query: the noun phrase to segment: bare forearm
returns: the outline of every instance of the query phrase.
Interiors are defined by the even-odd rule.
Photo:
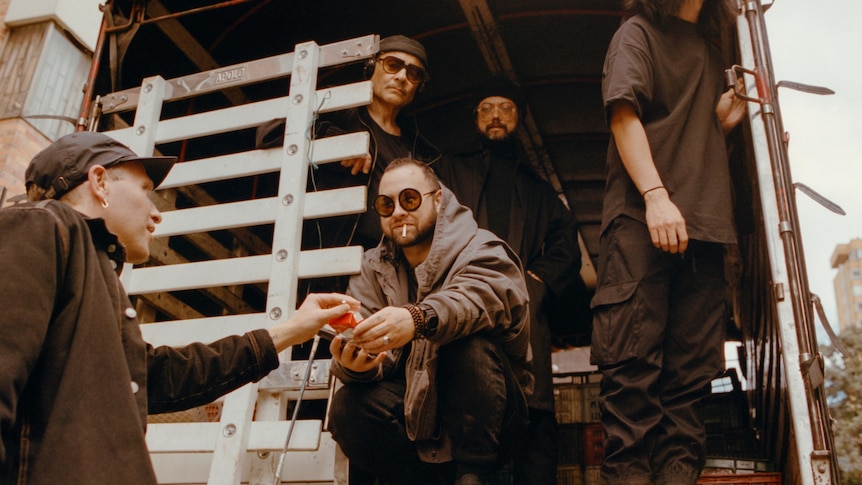
[[[621,159],[628,174],[640,193],[644,193],[649,190],[663,185],[653,160],[649,143],[643,124],[630,104],[622,102],[615,105],[612,112],[610,127]]]

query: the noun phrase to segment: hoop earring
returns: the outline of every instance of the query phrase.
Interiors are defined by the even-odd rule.
[[[102,208],[106,209],[110,206],[109,205],[106,199],[102,199],[101,202],[101,204]]]

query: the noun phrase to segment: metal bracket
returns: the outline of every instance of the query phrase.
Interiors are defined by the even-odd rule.
[[[821,301],[818,295],[811,293],[811,301],[824,329],[829,337],[835,349],[845,358],[849,357],[849,352],[838,335],[837,335],[829,322]]]
[[[831,478],[831,453],[827,450],[814,450],[811,454],[811,462],[814,481],[814,485],[831,485],[833,482]]]
[[[308,361],[291,361],[289,362],[281,362],[279,367],[273,371],[266,377],[260,381],[259,388],[262,391],[272,392],[293,391],[299,390],[306,372]],[[311,372],[309,378],[306,389],[324,389],[328,388],[330,379],[330,360],[315,360],[312,364]]]

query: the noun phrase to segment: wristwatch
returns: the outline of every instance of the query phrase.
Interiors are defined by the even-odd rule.
[[[414,323],[414,339],[430,338],[436,333],[438,326],[438,318],[436,313],[431,306],[423,303],[403,305],[409,311]]]
[[[424,337],[427,338],[433,337],[436,333],[438,329],[438,317],[435,311],[430,305],[423,303],[416,304],[423,313],[424,325]]]

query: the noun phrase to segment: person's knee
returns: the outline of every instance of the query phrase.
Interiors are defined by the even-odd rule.
[[[461,374],[482,373],[492,370],[502,370],[504,366],[503,360],[506,358],[501,349],[488,338],[477,334],[449,343],[440,348],[440,365],[443,370],[447,369]]]

